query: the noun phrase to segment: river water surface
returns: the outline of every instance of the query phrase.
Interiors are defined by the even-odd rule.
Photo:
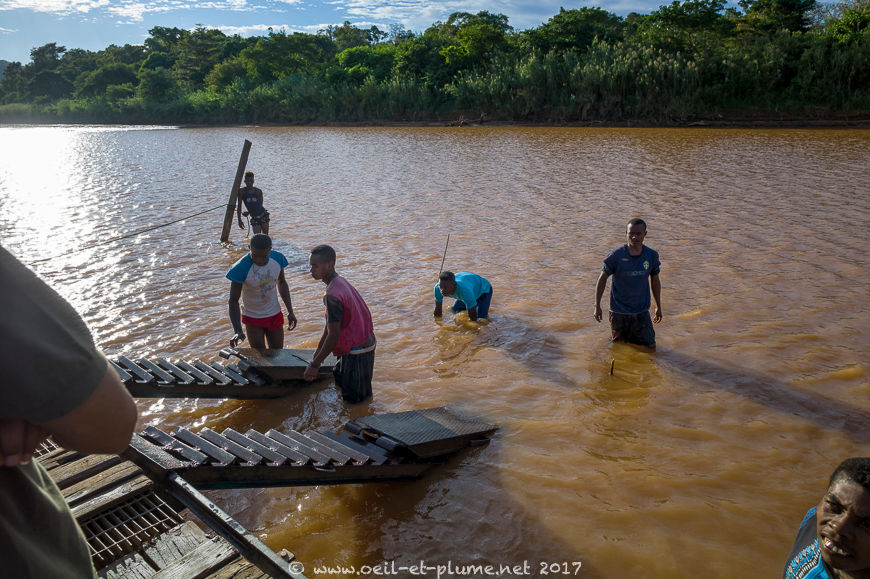
[[[293,550],[311,578],[319,565],[523,565],[536,577],[547,563],[573,576],[576,562],[582,563],[580,576],[613,578],[778,577],[803,515],[821,496],[831,470],[845,457],[870,454],[870,329],[867,238],[870,226],[870,131],[532,128],[276,128],[0,127],[0,241],[68,299],[85,319],[106,355],[214,360],[230,338],[225,272],[245,251],[245,232],[234,227],[228,248],[219,243],[223,209],[127,239],[93,244],[226,204],[244,139],[253,141],[248,168],[254,171],[271,214],[275,247],[290,260],[287,276],[300,326],[284,339],[288,347],[314,347],[322,329],[322,285],[307,276],[307,249],[325,241],[338,250],[337,269],[361,291],[371,308],[379,341],[372,402],[345,407],[329,382],[310,386],[282,399],[265,401],[139,400],[140,426],[334,430],[357,416],[445,405],[500,426],[490,445],[464,454],[411,483],[210,492],[211,497],[273,548]],[[592,319],[594,288],[603,257],[624,242],[625,222],[637,215],[650,224],[646,244],[660,252],[664,320],[657,327],[657,354],[608,343],[608,325]],[[457,318],[434,322],[432,292],[449,232],[445,269],[480,272],[495,286],[490,323],[479,327]]]

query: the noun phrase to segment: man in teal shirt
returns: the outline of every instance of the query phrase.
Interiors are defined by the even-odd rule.
[[[455,312],[466,310],[470,320],[487,319],[493,291],[489,281],[475,273],[463,272],[454,273],[447,270],[440,274],[438,283],[434,287],[435,305],[434,317],[441,317],[443,297],[451,297],[457,299],[451,309]]]

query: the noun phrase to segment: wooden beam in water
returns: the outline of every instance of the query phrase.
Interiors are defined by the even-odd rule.
[[[251,142],[246,139],[244,143],[233,185],[230,194],[227,206],[222,230],[220,239],[221,243],[227,243],[229,239],[229,235],[232,224],[233,217],[233,213],[236,209],[239,190],[243,177],[249,153],[251,146]]]

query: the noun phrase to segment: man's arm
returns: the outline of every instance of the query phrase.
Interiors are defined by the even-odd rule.
[[[137,419],[137,409],[134,401],[114,370],[107,363],[106,372],[98,386],[83,403],[62,417],[37,425],[48,433],[64,448],[84,453],[119,453],[128,447]]]
[[[476,305],[472,307],[467,309],[468,316],[471,321],[476,321],[478,318],[477,311],[477,307]]]
[[[230,342],[231,347],[235,347],[239,343],[245,340],[245,336],[241,320],[241,314],[239,302],[242,291],[242,285],[236,282],[231,282],[230,295],[228,302],[229,310],[229,317],[235,333]]]
[[[279,274],[277,284],[278,292],[288,311],[288,330],[293,330],[297,324],[297,319],[294,314],[289,287],[285,277],[284,270],[282,269]]]
[[[654,323],[660,322],[662,318],[661,299],[660,295],[661,291],[661,283],[658,274],[650,276],[650,283],[653,296],[656,306],[654,314]]]
[[[311,363],[306,368],[303,376],[305,380],[310,381],[314,380],[318,375],[320,366],[326,358],[334,349],[338,342],[341,331],[340,328],[340,322],[328,322],[326,326]]]
[[[442,302],[437,302],[436,300],[434,312],[434,317],[438,318],[442,317]]]
[[[609,274],[602,271],[599,276],[596,287],[594,317],[599,323],[602,319],[602,310],[600,304],[600,302],[604,292]]]
[[[241,193],[240,189],[237,195],[237,213],[238,223],[240,228],[244,229],[244,225],[242,219],[242,206],[243,202]]]

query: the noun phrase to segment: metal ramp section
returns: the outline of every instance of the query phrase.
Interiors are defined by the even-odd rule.
[[[304,370],[313,357],[314,350],[279,349],[275,350],[258,350],[250,348],[220,350],[220,356],[229,360],[231,356],[238,359],[234,362],[221,363],[214,361],[207,364],[198,359],[191,362],[180,360],[171,361],[166,359],[149,360],[142,358],[135,360],[122,356],[109,361],[133,397],[142,398],[179,398],[186,397],[209,398],[233,398],[244,399],[280,397],[289,394],[296,387],[307,384],[303,379]],[[331,355],[320,368],[319,379],[329,377],[336,361]]]
[[[243,434],[228,427],[221,434],[207,427],[196,433],[179,426],[170,434],[150,426],[134,438],[124,456],[137,464],[159,481],[173,472],[198,489],[317,485],[393,481],[419,478],[434,465],[465,448],[485,444],[496,429],[493,425],[465,418],[444,408],[374,416],[348,423],[342,433],[258,431],[252,429]]]

